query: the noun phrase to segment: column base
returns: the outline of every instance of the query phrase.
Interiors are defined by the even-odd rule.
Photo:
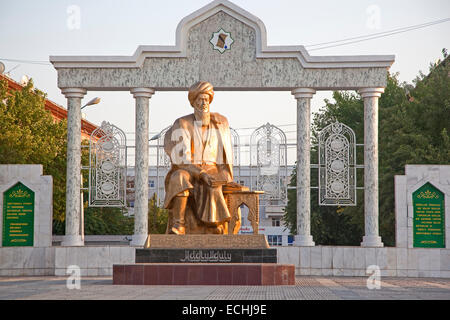
[[[81,235],[65,235],[62,242],[61,241],[61,246],[65,247],[76,246],[84,246],[84,242],[82,239]]]
[[[294,240],[294,246],[315,246],[315,243],[311,235],[295,235]]]
[[[362,247],[384,247],[384,245],[382,241],[380,236],[369,235],[363,237],[363,240],[361,244]]]
[[[130,242],[130,246],[137,247],[142,247],[144,246],[148,236],[148,234],[137,234],[132,235],[132,241]]]

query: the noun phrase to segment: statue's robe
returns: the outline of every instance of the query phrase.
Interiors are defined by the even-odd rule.
[[[227,119],[218,113],[210,113],[210,123],[208,129],[202,135],[201,121],[196,121],[194,114],[187,115],[176,120],[173,125],[165,134],[164,148],[171,160],[172,166],[165,179],[165,208],[170,209],[173,198],[183,192],[192,196],[195,204],[193,210],[197,218],[206,225],[217,226],[231,219],[222,191],[222,185],[233,181],[231,134]],[[202,170],[207,172],[218,185],[210,186],[200,179],[200,174]]]

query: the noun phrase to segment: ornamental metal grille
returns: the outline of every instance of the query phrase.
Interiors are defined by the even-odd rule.
[[[335,122],[322,130],[319,135],[319,205],[328,206],[356,206],[356,153],[355,134],[353,130],[347,126],[339,122]]]
[[[164,142],[165,136],[167,132],[172,126],[168,126],[161,131],[157,136],[158,136],[156,149],[157,157],[156,175],[157,175],[156,185],[157,191],[157,199],[158,205],[162,206],[164,202],[165,192],[165,178],[170,169],[171,165],[171,161],[169,157],[164,150]]]
[[[260,190],[266,192],[260,197],[263,201],[262,206],[269,201],[277,201],[282,204],[287,202],[287,141],[285,133],[275,126],[268,123],[260,127],[253,132],[250,138],[250,178],[252,190]]]
[[[101,126],[92,132],[90,139],[89,187],[89,206],[94,207],[122,207],[126,206],[126,154],[127,150],[126,145],[126,137],[123,131],[111,124],[104,121]]]
[[[235,182],[239,183],[240,179],[240,139],[239,135],[236,130],[230,127],[231,137],[232,141],[233,163],[233,177]]]

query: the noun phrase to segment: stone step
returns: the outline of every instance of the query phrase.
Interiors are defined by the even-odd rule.
[[[274,285],[295,285],[295,266],[269,263],[225,264],[212,264],[194,263],[182,264],[146,263],[144,264],[126,264],[113,266],[113,284],[116,285],[253,285],[257,286]]]

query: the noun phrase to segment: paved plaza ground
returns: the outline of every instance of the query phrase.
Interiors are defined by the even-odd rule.
[[[0,277],[0,300],[125,300],[284,300],[406,300],[450,300],[450,279],[432,278],[381,278],[381,289],[368,289],[366,277],[339,277],[297,276],[295,286],[120,286],[112,284],[112,277],[87,277],[81,278],[80,289],[67,289],[67,277]]]

